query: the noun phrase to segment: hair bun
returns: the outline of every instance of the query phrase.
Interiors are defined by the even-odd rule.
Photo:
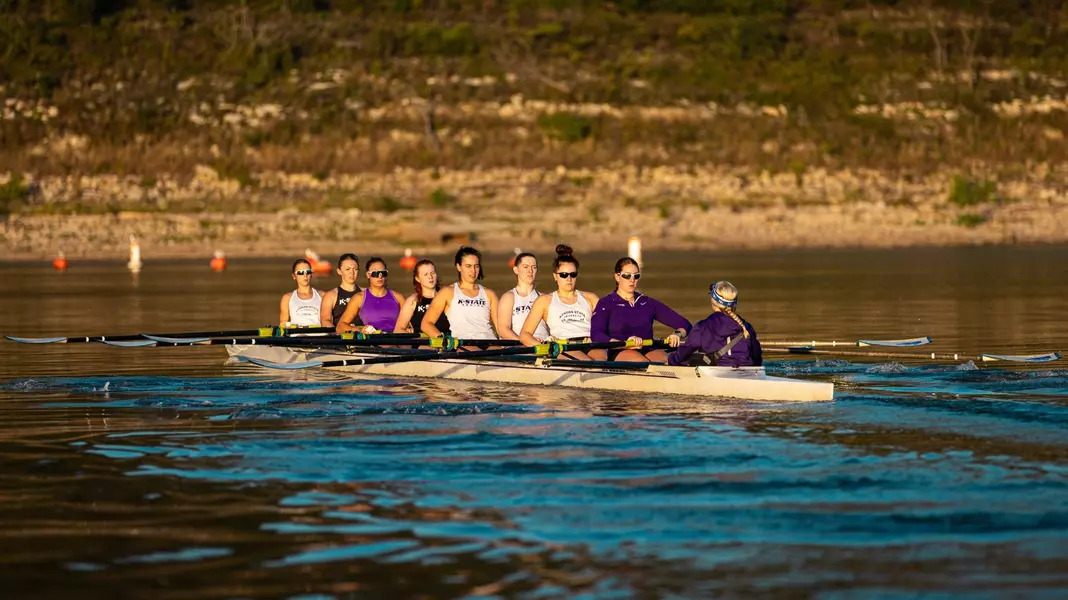
[[[573,250],[569,245],[562,244],[557,245],[555,250],[558,256],[573,256]]]

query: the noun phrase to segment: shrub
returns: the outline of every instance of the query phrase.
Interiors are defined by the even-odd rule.
[[[380,196],[375,203],[375,209],[387,213],[392,213],[407,207],[399,200],[392,196]]]
[[[28,194],[28,188],[23,182],[21,176],[13,174],[9,180],[4,184],[0,186],[0,215],[8,215],[21,204]]]
[[[538,125],[546,135],[551,138],[570,143],[584,140],[592,134],[593,123],[590,119],[567,112],[556,112],[558,113],[543,114],[538,119]]]
[[[976,180],[960,175],[955,175],[952,180],[949,191],[948,202],[962,207],[982,204],[996,200],[996,183],[985,180]]]
[[[440,187],[432,191],[429,196],[430,203],[434,206],[440,208],[444,208],[453,204],[457,199],[457,197],[450,194]]]
[[[974,213],[966,213],[959,216],[957,220],[957,225],[969,228],[973,228],[987,221],[987,217],[983,215]]]

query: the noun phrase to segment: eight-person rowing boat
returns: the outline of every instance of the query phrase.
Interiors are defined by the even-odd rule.
[[[389,288],[387,264],[376,256],[365,264],[369,285],[362,291],[357,284],[358,257],[344,253],[337,263],[340,286],[323,294],[311,286],[314,268],[306,258],[293,262],[291,273],[297,288],[281,297],[279,328],[189,333],[37,338],[6,337],[14,342],[36,344],[95,342],[126,347],[225,344],[232,356],[275,368],[329,367],[360,376],[428,377],[512,384],[552,385],[572,388],[789,401],[833,400],[833,384],[768,376],[763,367],[763,349],[753,326],[737,314],[739,290],[727,280],[709,285],[710,314],[695,325],[666,305],[639,292],[640,264],[628,257],[619,258],[614,267],[615,289],[604,298],[578,288],[579,262],[569,246],[561,244],[552,265],[556,290],[540,295],[535,286],[538,264],[534,254],[520,252],[513,261],[516,285],[500,297],[482,285],[481,252],[465,245],[454,256],[459,281],[441,290],[433,262],[424,259],[415,263],[412,280],[414,293],[406,298]],[[850,352],[814,349],[841,342],[767,342],[770,351],[794,354],[832,354],[880,358],[998,361],[1033,363],[1060,360],[1059,352],[1030,355],[986,354],[970,356],[953,353]],[[930,337],[895,340],[860,340],[847,345],[907,348],[931,343]],[[656,321],[674,330],[661,340],[651,339]]]

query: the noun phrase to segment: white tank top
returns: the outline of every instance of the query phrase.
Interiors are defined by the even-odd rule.
[[[320,324],[320,315],[321,297],[318,291],[312,287],[312,297],[306,300],[300,298],[296,290],[291,293],[289,301],[289,321],[292,325],[301,326],[318,327]]]
[[[449,321],[451,336],[462,339],[497,339],[492,326],[489,303],[484,287],[478,284],[478,295],[473,298],[466,296],[460,288],[458,283],[453,283],[453,295],[446,313]]]
[[[521,296],[515,287],[511,291],[513,295],[513,307],[511,317],[511,322],[512,330],[517,334],[521,333],[524,324],[534,302],[540,295],[536,290],[532,290],[528,296]],[[544,321],[540,321],[533,335],[538,341],[543,341],[549,336],[548,329]]]
[[[590,336],[591,330],[591,309],[583,294],[576,290],[577,300],[572,304],[566,304],[560,300],[557,292],[553,292],[552,299],[547,311],[546,322],[550,334],[557,339],[585,338]]]

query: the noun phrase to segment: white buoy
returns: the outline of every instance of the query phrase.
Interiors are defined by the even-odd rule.
[[[139,244],[135,236],[131,234],[130,239],[130,258],[127,266],[132,272],[137,273],[141,270],[142,263]]]
[[[628,238],[627,247],[627,255],[638,263],[640,268],[642,265],[642,248],[641,239],[637,236],[632,236]]]

